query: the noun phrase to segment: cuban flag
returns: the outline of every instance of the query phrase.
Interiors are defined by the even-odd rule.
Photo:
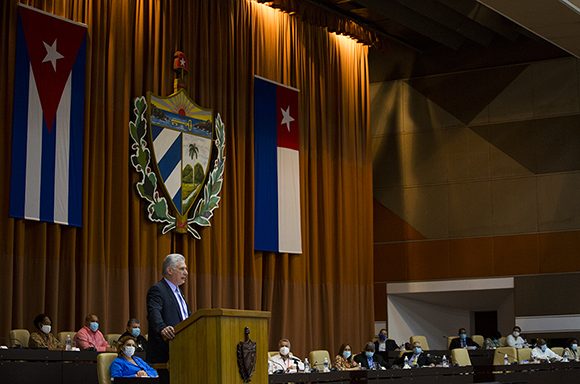
[[[14,97],[10,211],[11,217],[82,226],[83,141],[85,90],[86,26],[28,7],[20,5],[18,11]]]
[[[256,76],[254,80],[254,161],[255,195],[254,250],[298,254],[302,253],[300,207],[299,139],[298,102],[299,90]]]

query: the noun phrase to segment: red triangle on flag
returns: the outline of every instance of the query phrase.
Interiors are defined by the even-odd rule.
[[[48,130],[52,129],[57,109],[61,99],[63,91],[77,57],[79,49],[84,40],[86,32],[86,27],[30,8],[20,6],[19,11],[21,19],[29,57],[41,104],[44,117]]]

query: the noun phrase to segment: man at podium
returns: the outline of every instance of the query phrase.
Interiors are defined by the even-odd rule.
[[[187,266],[183,255],[179,254],[170,254],[165,257],[162,267],[162,272],[163,278],[149,289],[147,295],[147,314],[149,326],[149,339],[147,347],[147,360],[151,363],[167,363],[169,359],[169,347],[168,342],[175,337],[175,333],[174,326],[189,317],[191,312],[179,288],[186,281],[188,274]]]

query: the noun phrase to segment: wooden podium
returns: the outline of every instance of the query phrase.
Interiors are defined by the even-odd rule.
[[[256,343],[256,361],[254,373],[251,377],[251,384],[268,384],[268,329],[270,312],[226,309],[201,309],[175,327],[176,337],[169,343],[170,351],[169,368],[171,384],[224,383],[230,384],[243,383],[238,369],[237,358],[237,344],[244,341],[244,328],[248,327],[250,331],[249,338]]]

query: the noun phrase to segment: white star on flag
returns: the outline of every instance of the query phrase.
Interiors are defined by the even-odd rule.
[[[57,40],[56,38],[52,44],[53,45],[48,45],[47,43],[43,41],[43,43],[47,52],[46,56],[45,57],[42,62],[44,63],[50,61],[52,65],[55,72],[56,72],[56,61],[65,57],[57,51]]]
[[[281,125],[283,125],[285,124],[288,131],[290,132],[290,123],[295,120],[295,119],[290,116],[290,107],[289,105],[285,111],[283,108],[280,108],[283,115],[282,122],[281,120]]]
[[[180,65],[183,67],[185,67],[186,61],[184,58],[181,58],[180,61]]]

